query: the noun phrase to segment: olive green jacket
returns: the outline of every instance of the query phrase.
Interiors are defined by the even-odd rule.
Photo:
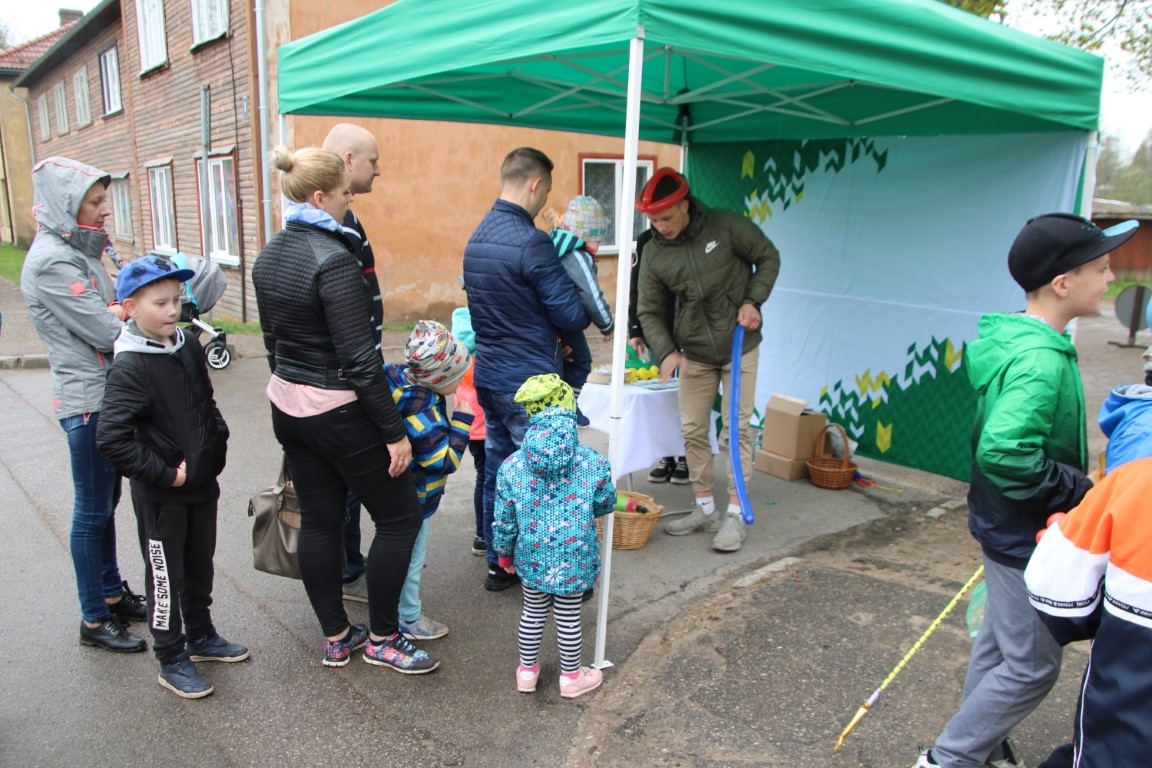
[[[712,210],[690,197],[690,223],[676,239],[666,239],[656,232],[646,246],[640,266],[637,315],[653,360],[659,362],[678,349],[691,361],[724,366],[730,361],[733,334],[739,309],[744,303],[751,302],[758,308],[768,299],[778,275],[780,262],[778,250],[756,225],[747,218],[726,210]],[[754,350],[763,338],[758,330],[744,334],[743,353]],[[674,301],[674,328],[667,327],[668,303]]]

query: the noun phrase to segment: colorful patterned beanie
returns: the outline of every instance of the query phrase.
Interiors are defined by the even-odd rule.
[[[601,204],[593,197],[581,195],[573,198],[569,203],[568,208],[561,221],[561,228],[571,232],[586,241],[601,242],[608,233],[608,220],[603,211]]]
[[[409,375],[416,384],[440,391],[449,389],[463,378],[471,363],[471,356],[466,347],[453,336],[443,324],[430,320],[419,320],[405,345],[405,353]]]
[[[572,388],[556,374],[544,374],[530,377],[520,386],[513,399],[523,405],[529,418],[550,407],[560,407],[575,412],[575,398]]]

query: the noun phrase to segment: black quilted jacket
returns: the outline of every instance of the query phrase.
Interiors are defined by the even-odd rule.
[[[298,222],[291,222],[266,245],[254,264],[252,273],[265,345],[273,372],[286,381],[329,389],[352,389],[388,444],[406,438],[405,427],[391,395],[366,311],[368,300],[359,266],[346,239],[339,234]]]
[[[119,343],[110,371],[97,427],[97,448],[117,470],[131,479],[133,491],[153,501],[183,504],[213,500],[218,496],[217,476],[224,470],[229,430],[216,405],[202,347],[191,334],[184,334],[184,345],[172,353],[148,354],[120,351]],[[172,487],[178,463],[186,461],[186,482],[180,487]]]

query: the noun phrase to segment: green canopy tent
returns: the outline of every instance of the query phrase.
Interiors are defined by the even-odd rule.
[[[642,138],[691,145],[753,140],[1095,131],[1104,62],[1100,58],[1006,28],[931,0],[759,0],[591,0],[575,5],[542,4],[537,0],[400,0],[374,13],[279,47],[279,103],[281,113],[488,123],[624,137],[625,164],[618,212],[619,243],[631,243],[637,142]],[[603,666],[612,534],[611,516],[605,537],[604,587],[599,598],[596,663]],[[619,422],[625,338],[617,333],[613,351],[613,424]],[[618,268],[616,323],[625,328],[630,271]]]

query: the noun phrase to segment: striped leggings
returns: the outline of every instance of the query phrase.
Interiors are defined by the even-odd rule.
[[[556,624],[561,672],[572,673],[579,671],[582,651],[582,637],[581,614],[582,594],[566,595],[555,595],[539,591],[522,584],[523,605],[518,634],[520,665],[534,668],[539,662],[539,652],[550,607]]]

